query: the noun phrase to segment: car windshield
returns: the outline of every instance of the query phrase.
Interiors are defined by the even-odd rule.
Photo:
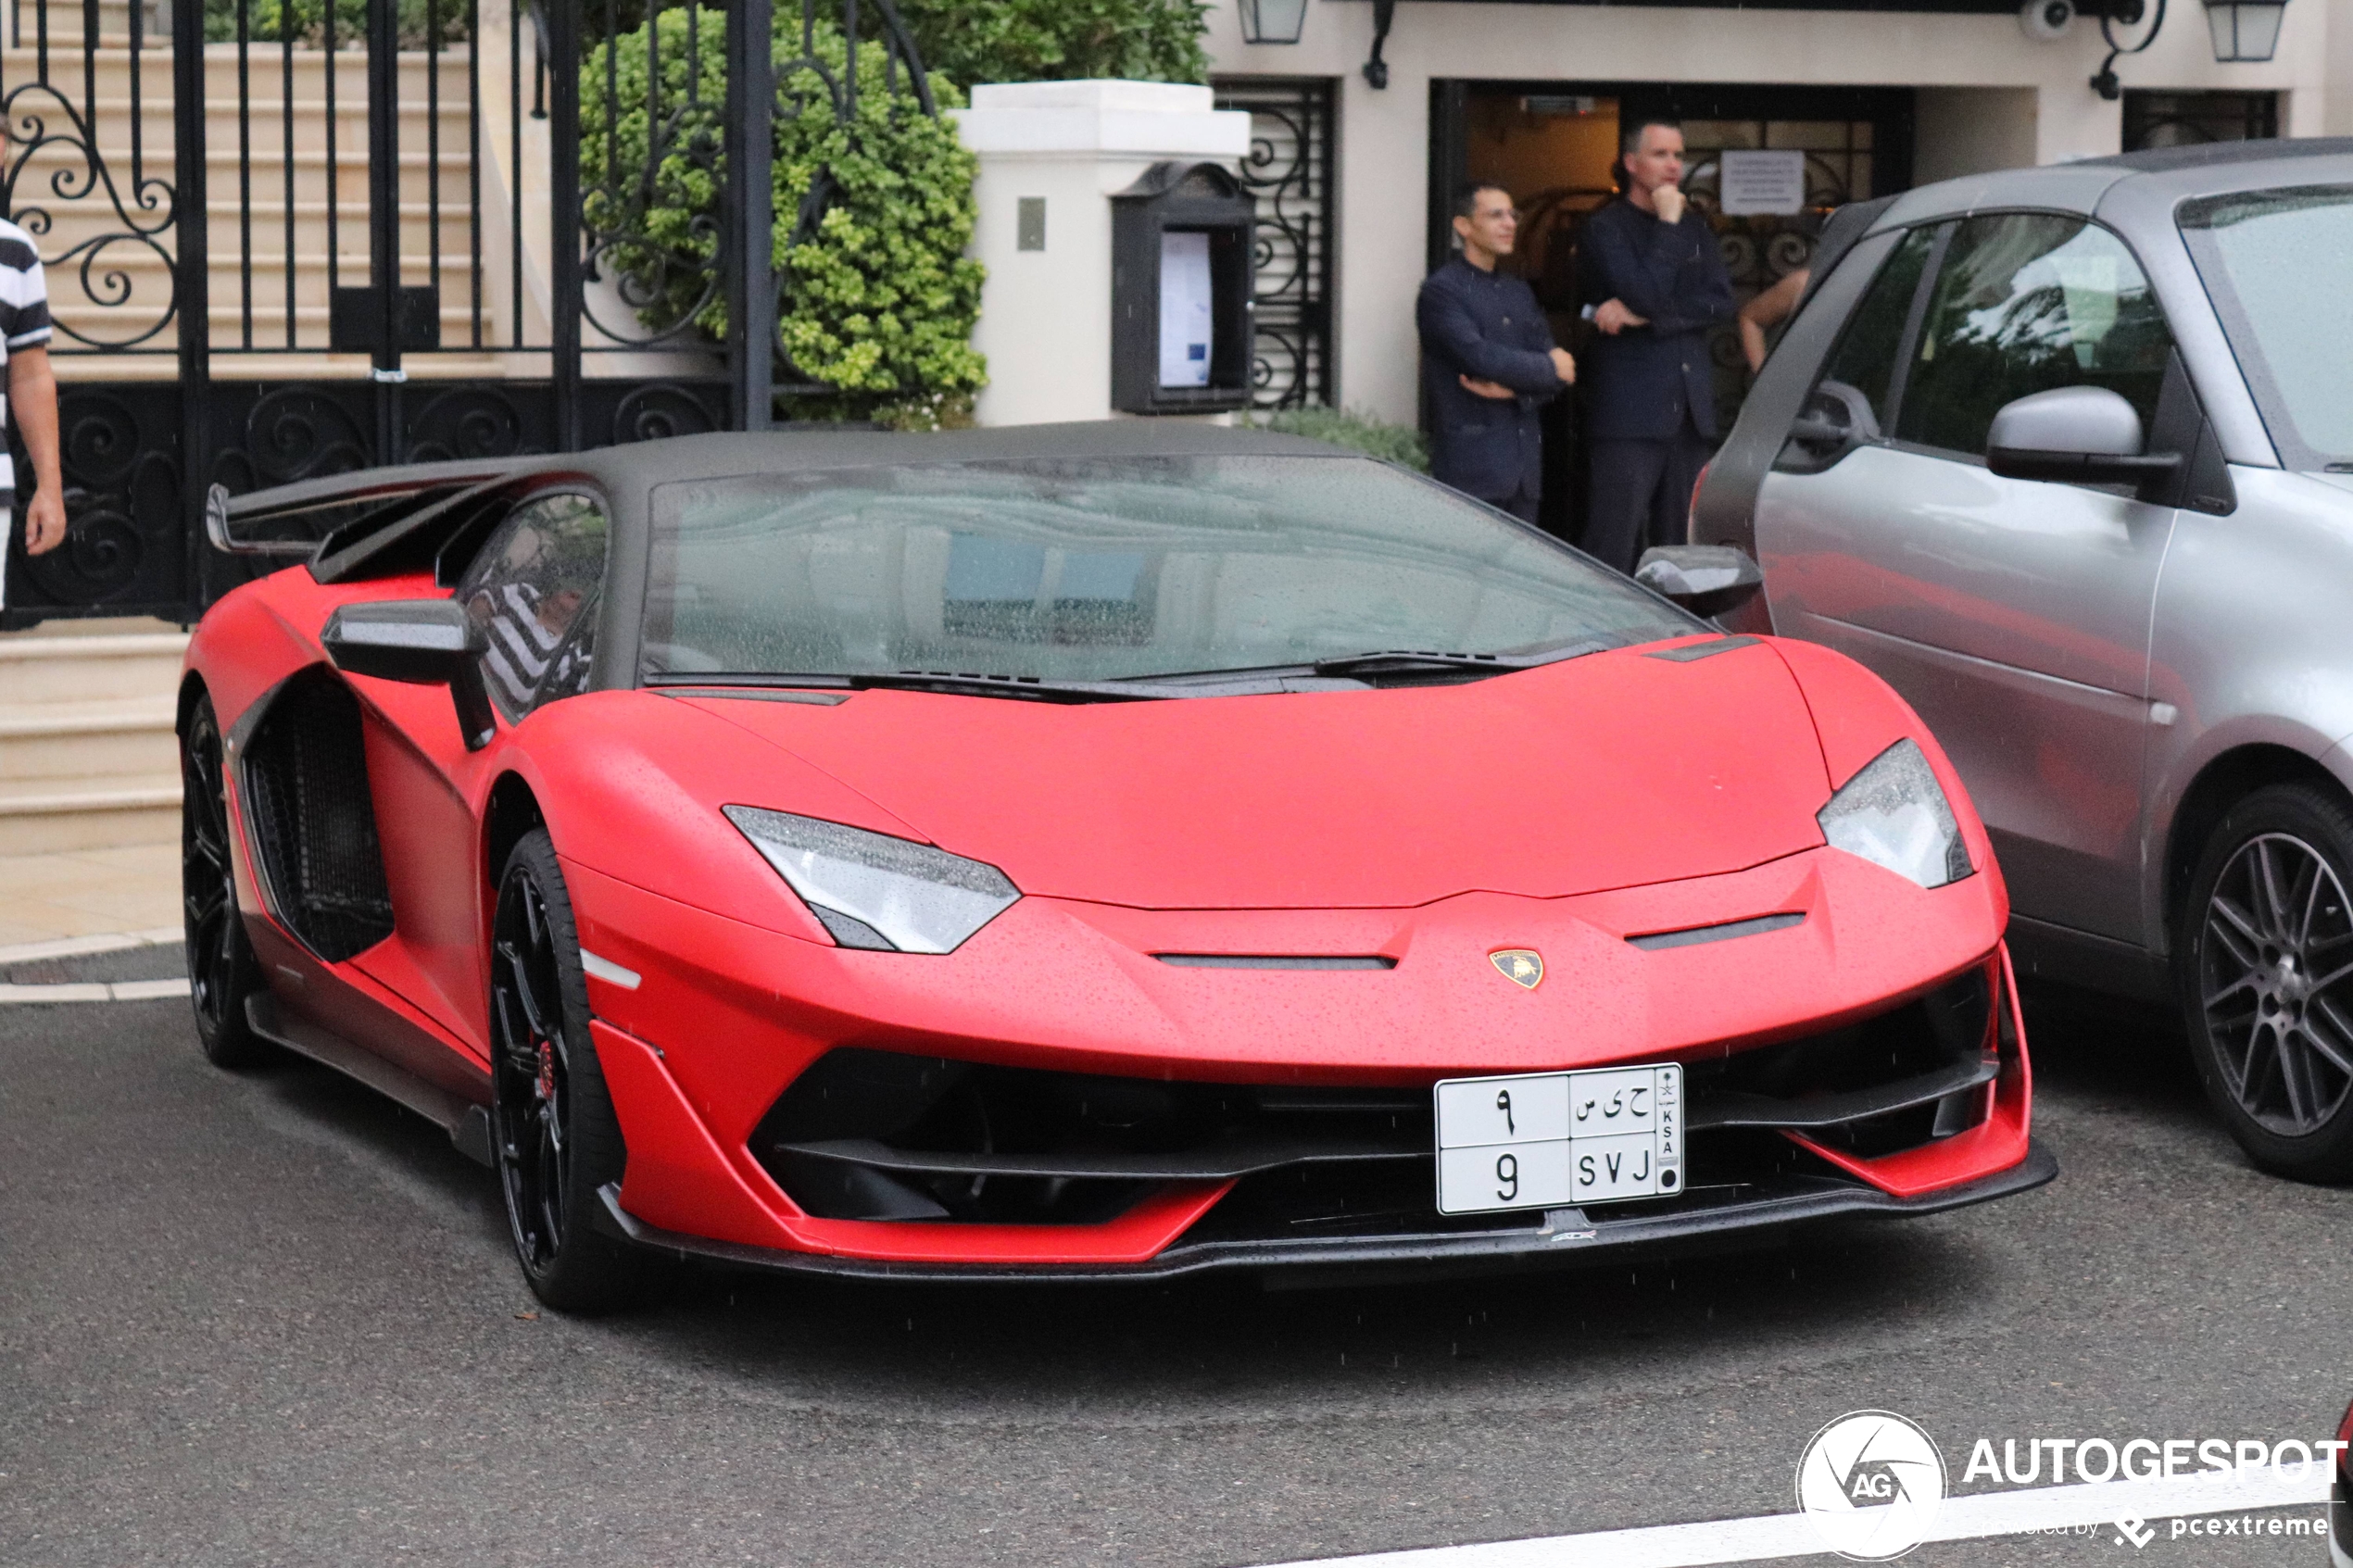
[[[1281,456],[1193,456],[954,462],[768,474],[658,487],[641,664],[648,678],[699,673],[862,675],[935,670],[1076,683],[1302,664],[1387,648],[1512,656],[1580,643],[1613,646],[1689,633],[1696,621],[1542,534],[1371,459]]]
[[[2260,190],[2197,200],[2180,208],[2179,222],[2283,460],[2290,469],[2317,470],[2353,462],[2353,383],[2346,370],[2353,361],[2353,187],[2339,185]]]

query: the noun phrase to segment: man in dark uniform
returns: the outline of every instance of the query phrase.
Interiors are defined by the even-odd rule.
[[[1541,483],[1541,437],[1538,410],[1575,379],[1575,360],[1553,343],[1550,326],[1527,282],[1497,270],[1497,261],[1515,248],[1517,217],[1510,194],[1495,186],[1478,186],[1459,197],[1452,222],[1462,250],[1423,283],[1417,304],[1424,385],[1434,433],[1432,474],[1441,482],[1533,522],[1537,517]]]
[[[1689,498],[1718,434],[1707,338],[1710,329],[1734,316],[1731,288],[1713,232],[1680,192],[1684,141],[1679,125],[1653,119],[1634,124],[1621,140],[1624,194],[1588,218],[1579,234],[1581,291],[1598,334],[1587,353],[1591,493],[1583,545],[1588,553],[1621,571],[1630,571],[1643,544],[1681,541]]]

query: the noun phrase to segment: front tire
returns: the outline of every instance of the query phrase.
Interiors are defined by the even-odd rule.
[[[272,1057],[274,1048],[252,1032],[245,1004],[259,986],[258,966],[246,937],[238,906],[231,852],[223,742],[209,696],[199,697],[182,738],[183,935],[199,1047],[215,1066],[234,1070],[261,1064]]]
[[[2182,926],[2178,972],[2184,1019],[2201,1080],[2220,1117],[2256,1165],[2279,1175],[2322,1183],[2353,1178],[2353,814],[2332,795],[2308,784],[2259,788],[2233,808],[2209,838],[2193,878]]]
[[[550,1308],[585,1314],[613,1310],[639,1300],[655,1277],[653,1266],[628,1244],[596,1228],[601,1186],[623,1178],[627,1152],[589,1034],[587,997],[573,911],[551,840],[543,828],[526,834],[510,852],[500,880],[491,957],[494,1158],[517,1257],[533,1292]]]

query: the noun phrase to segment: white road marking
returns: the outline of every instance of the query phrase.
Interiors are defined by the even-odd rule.
[[[2104,1526],[2127,1517],[2145,1521],[2325,1503],[2328,1494],[2327,1467],[2316,1461],[2301,1475],[2266,1466],[2146,1481],[2117,1481],[1947,1498],[1938,1515],[1931,1540],[1972,1539],[2083,1526]],[[1786,1514],[1353,1556],[1271,1565],[1266,1568],[1708,1568],[1713,1565],[1830,1554],[1802,1513]]]
[[[40,985],[0,985],[0,1006],[149,1000],[188,997],[191,993],[190,980],[182,978],[112,983],[72,983]]]
[[[128,950],[150,947],[178,945],[183,940],[183,930],[179,925],[132,932],[72,937],[0,947],[0,965]]]

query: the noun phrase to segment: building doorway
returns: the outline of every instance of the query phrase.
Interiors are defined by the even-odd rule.
[[[1444,81],[1434,82],[1428,266],[1434,270],[1453,251],[1450,208],[1456,192],[1477,181],[1508,189],[1525,216],[1512,270],[1529,280],[1551,320],[1556,341],[1577,352],[1587,333],[1577,281],[1577,233],[1584,219],[1616,194],[1615,164],[1620,125],[1661,114],[1682,120],[1688,152],[1685,189],[1718,233],[1739,303],[1809,262],[1821,221],[1839,205],[1909,188],[1912,172],[1914,95],[1910,89],[1794,87],[1624,82],[1502,82]],[[1789,212],[1725,214],[1721,192],[1722,152],[1733,150],[1786,150],[1802,174],[1802,194]],[[1575,398],[1564,398],[1547,411],[1544,526],[1573,540],[1581,530],[1584,491]],[[1729,429],[1751,381],[1729,324],[1711,342],[1720,428]]]

